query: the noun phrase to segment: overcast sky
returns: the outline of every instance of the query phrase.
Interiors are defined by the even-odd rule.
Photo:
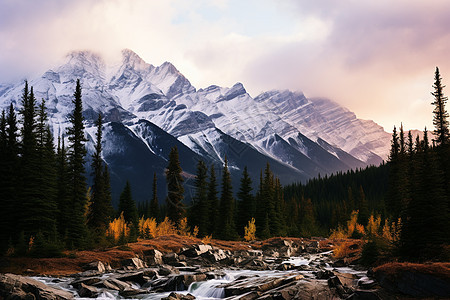
[[[196,0],[73,0],[0,0],[0,82],[9,82],[38,75],[57,64],[70,50],[93,50],[111,59],[124,48],[132,49],[147,62],[156,65],[170,60],[198,89],[212,85],[230,86],[241,81],[252,96],[271,89],[287,89],[304,92],[307,97],[327,97],[354,111],[359,118],[372,119],[390,131],[394,125],[403,122],[406,128],[432,127],[432,86],[435,67],[439,66],[445,84],[450,80],[450,0],[380,0],[374,1],[352,0]]]

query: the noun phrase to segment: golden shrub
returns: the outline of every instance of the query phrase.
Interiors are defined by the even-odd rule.
[[[124,217],[123,212],[122,212],[119,218],[114,219],[111,223],[110,221],[107,231],[107,236],[113,237],[112,238],[116,241],[117,241],[121,235],[128,237],[129,235],[130,229],[126,222],[125,221]]]
[[[256,238],[255,233],[256,235],[256,229],[255,220],[253,217],[248,223],[248,225],[244,227],[245,233],[244,237],[246,241],[254,241]]]

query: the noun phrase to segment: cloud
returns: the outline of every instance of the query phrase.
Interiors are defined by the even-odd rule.
[[[0,82],[35,76],[45,71],[71,50],[88,49],[101,53],[111,60],[122,48],[130,48],[148,62],[157,65],[169,60],[199,88],[214,84],[230,86],[240,80],[253,95],[269,89],[278,88],[304,91],[307,96],[330,98],[355,111],[358,116],[380,122],[388,129],[402,121],[408,126],[421,128],[425,125],[431,126],[431,99],[429,94],[433,80],[434,66],[439,65],[446,83],[446,73],[450,74],[450,62],[447,58],[450,47],[450,17],[450,2],[443,0],[422,1],[418,0],[386,1],[329,0],[315,1],[303,0],[277,1],[273,0],[247,1],[230,0],[198,1],[172,0],[163,1],[129,0],[44,0],[40,1],[12,0],[0,0]]]

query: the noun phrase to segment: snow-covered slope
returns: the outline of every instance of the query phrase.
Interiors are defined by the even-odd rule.
[[[390,135],[374,122],[358,119],[355,114],[327,99],[308,99],[302,93],[276,90],[263,93],[253,99],[240,82],[231,87],[212,86],[198,90],[168,61],[157,67],[147,63],[131,50],[122,50],[122,61],[115,65],[109,65],[97,54],[87,51],[78,51],[67,54],[65,63],[46,72],[42,76],[29,81],[38,100],[45,99],[53,129],[56,136],[63,132],[68,125],[68,116],[72,108],[72,102],[76,79],[81,79],[84,114],[86,121],[86,131],[92,141],[94,136],[93,122],[100,112],[107,120],[104,158],[110,165],[117,182],[130,175],[129,170],[117,158],[124,160],[128,152],[143,160],[152,161],[147,165],[163,176],[163,168],[171,146],[183,147],[183,155],[193,167],[185,166],[192,173],[195,169],[195,160],[202,159],[211,164],[222,164],[226,154],[229,158],[231,167],[238,174],[244,165],[252,163],[252,170],[256,175],[268,160],[286,182],[303,180],[316,175],[378,163],[387,157]],[[5,108],[12,102],[19,109],[23,85],[23,81],[12,85],[0,84],[0,109]],[[140,163],[126,158],[131,165]]]

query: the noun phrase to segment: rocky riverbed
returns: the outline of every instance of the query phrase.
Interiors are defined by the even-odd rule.
[[[147,249],[139,256],[123,260],[113,269],[109,264],[99,261],[94,261],[84,266],[84,271],[65,277],[27,277],[10,274],[0,274],[0,299],[82,299],[86,298],[109,299],[125,298],[134,299],[240,299],[244,300],[253,299],[397,299],[393,291],[387,292],[367,275],[367,271],[356,266],[348,265],[342,260],[332,260],[332,251],[323,252],[319,247],[319,241],[304,243],[290,240],[276,239],[257,250],[249,246],[246,250],[231,251],[203,244],[196,244],[180,249],[176,252],[163,253],[155,249]]]
[[[111,299],[122,298],[145,299],[319,299],[339,298],[344,299],[378,299],[382,292],[373,280],[369,279],[365,271],[346,266],[343,261],[332,262],[331,251],[321,252],[317,240],[306,244],[279,239],[261,248],[235,251],[225,250],[205,244],[197,244],[176,252],[163,253],[154,249],[144,250],[142,256],[123,260],[119,268],[112,269],[108,264],[98,261],[85,265],[85,271],[64,278],[42,277],[25,277],[9,274],[0,275],[0,295],[6,298],[17,299],[47,299],[98,298]]]

